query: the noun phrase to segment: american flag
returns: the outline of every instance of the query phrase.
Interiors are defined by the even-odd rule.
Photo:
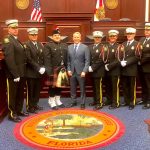
[[[31,14],[31,20],[35,21],[42,22],[42,14],[40,4],[40,0],[34,0],[32,13]]]

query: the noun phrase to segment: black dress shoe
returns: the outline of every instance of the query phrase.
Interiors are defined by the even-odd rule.
[[[141,108],[144,109],[150,109],[150,104],[146,104]]]
[[[50,108],[53,110],[58,110],[58,107],[56,106]]]
[[[111,105],[112,103],[112,102],[107,100],[107,102],[106,100],[103,104],[103,106]]]
[[[28,107],[27,112],[32,113],[38,114],[36,113],[38,113],[33,106],[32,108],[29,108]]]
[[[43,110],[43,107],[42,107],[38,105],[34,106],[34,109],[37,110]]]
[[[144,104],[144,101],[142,100],[138,101],[137,100],[137,105],[141,105]]]
[[[115,105],[111,105],[110,104],[109,109],[115,109],[120,107]]]
[[[81,104],[80,108],[83,109],[85,109],[85,104]]]
[[[25,117],[29,116],[29,113],[27,112],[18,112],[17,115],[20,116]]]
[[[91,102],[93,103],[89,103],[89,106],[95,106],[96,104],[96,102]]]
[[[63,104],[57,106],[60,108],[65,108],[65,105]]]
[[[129,110],[133,110],[134,109],[134,105],[129,105]]]
[[[77,106],[77,103],[75,102],[73,103],[72,103],[67,106],[68,108],[72,107]]]
[[[16,115],[11,117],[10,115],[8,118],[8,120],[15,122],[21,122],[21,119]]]
[[[121,106],[126,106],[128,105],[124,102],[119,105]]]
[[[103,105],[102,104],[98,104],[92,109],[94,110],[98,110],[103,108]]]

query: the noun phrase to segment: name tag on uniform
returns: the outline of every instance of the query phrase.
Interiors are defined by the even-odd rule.
[[[131,48],[133,51],[135,49],[133,45]]]
[[[114,49],[112,49],[112,52],[114,52]]]
[[[149,44],[147,44],[146,47],[149,47]]]
[[[100,51],[97,49],[96,52],[97,53]]]

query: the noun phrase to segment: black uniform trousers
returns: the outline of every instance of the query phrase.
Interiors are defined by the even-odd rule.
[[[143,73],[143,77],[145,82],[145,100],[146,104],[150,104],[150,73]]]
[[[102,91],[102,77],[98,77],[100,78],[92,78],[93,80],[93,87],[94,99],[94,103],[97,104],[103,104],[103,99],[102,101],[103,96]]]
[[[105,85],[105,96],[107,100],[106,99],[106,104],[112,104],[112,92],[109,91],[112,91],[112,84],[110,76],[109,76],[106,74],[103,80],[103,84]]]
[[[25,83],[24,78],[20,78],[20,81],[18,82],[14,82],[14,79],[8,78],[7,79],[7,90],[8,106],[9,114],[8,114],[10,117],[14,117],[12,116],[17,115],[17,113],[21,112],[23,108],[24,98],[24,87]]]
[[[136,97],[136,77],[134,76],[122,76],[121,80],[123,81],[121,81],[122,85],[123,92],[124,98],[124,100],[127,105],[135,105]]]
[[[37,105],[39,101],[41,86],[41,82],[40,78],[28,78],[26,79],[27,83],[26,81],[27,87],[27,106],[26,104],[27,108],[28,109],[32,108],[36,106],[37,106]]]
[[[142,89],[141,88],[142,92],[142,96],[141,97],[143,102],[145,103],[147,98],[147,89],[146,82],[144,76],[144,72],[143,74],[141,66],[138,66],[138,78],[140,82]]]
[[[120,77],[118,76],[110,76],[108,75],[106,79],[108,80],[105,82],[105,88],[107,100],[113,105],[115,106],[119,106],[119,102],[120,104],[119,99],[119,87]]]
[[[77,84],[79,83],[81,94],[81,98],[82,102],[80,103],[85,104],[86,97],[85,86],[85,77],[81,77],[79,73],[78,75],[75,71],[72,76],[70,78],[70,83],[71,93],[71,97],[73,101],[73,103],[76,103],[76,99],[77,95],[76,97]]]

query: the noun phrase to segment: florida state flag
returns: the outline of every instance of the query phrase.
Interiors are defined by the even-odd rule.
[[[105,18],[105,12],[103,0],[97,0],[96,5],[96,7],[94,15],[94,21],[98,21],[104,18]]]

